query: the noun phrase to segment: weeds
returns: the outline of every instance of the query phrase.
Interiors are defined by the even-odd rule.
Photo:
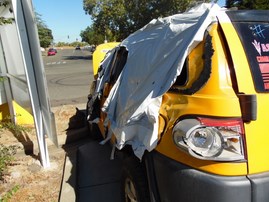
[[[16,154],[18,148],[19,147],[14,145],[6,146],[5,145],[0,143],[0,181],[2,181],[8,165],[12,165],[11,164],[14,159],[14,155]],[[21,136],[23,132],[28,132],[30,129],[23,126],[14,124],[9,116],[5,118],[6,119],[0,120],[0,131],[6,130],[6,129],[11,131],[17,138]],[[16,185],[4,195],[0,197],[0,202],[8,202],[12,197],[19,189],[19,185]]]
[[[4,179],[3,178],[3,173],[6,169],[9,164],[11,163],[14,158],[13,156],[16,154],[17,150],[17,146],[6,146],[2,144],[0,144],[0,180]]]
[[[16,154],[17,150],[18,147],[13,145],[9,146],[6,146],[2,144],[0,144],[0,180],[2,180],[4,170],[6,169],[8,164],[10,164],[13,159],[13,156]],[[6,118],[1,121],[0,122],[0,131],[3,131],[3,129],[7,129],[11,131],[18,139],[22,134],[23,132],[27,132],[30,129],[23,126],[14,124],[11,120],[11,118],[7,117],[9,118]]]
[[[4,130],[2,129],[7,129],[11,131],[16,137],[20,136],[23,132],[29,132],[30,130],[30,129],[25,127],[21,125],[17,125],[13,123],[10,117],[7,117],[1,121],[0,122],[0,131]],[[21,115],[17,115],[15,116],[19,116]]]
[[[11,163],[14,159],[14,155],[16,154],[18,146],[13,145],[7,146],[0,144],[0,181],[3,180],[3,177],[8,165],[12,164]],[[22,129],[24,132],[24,129],[20,127],[22,126],[17,126],[9,121],[0,121],[0,131],[2,131],[4,129],[8,129],[14,131],[17,135]],[[1,197],[0,195],[0,202],[8,202],[11,197],[19,190],[19,186],[17,185],[16,185],[3,196]]]
[[[5,77],[0,76],[0,82],[3,82],[7,79]]]
[[[23,126],[14,124],[15,123],[9,122],[1,122],[0,120],[0,130],[1,128],[3,129],[7,129],[11,131],[15,136],[19,136],[22,132],[28,132],[29,130],[30,129]]]
[[[18,185],[15,186],[5,194],[2,198],[0,196],[0,202],[8,202],[9,200],[10,199],[11,199],[14,194],[19,190],[20,186]]]

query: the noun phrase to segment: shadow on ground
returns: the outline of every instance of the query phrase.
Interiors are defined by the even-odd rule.
[[[92,60],[92,55],[81,56],[77,56],[74,55],[70,56],[64,56],[62,57],[66,60]]]
[[[98,140],[93,140],[92,138],[86,121],[85,110],[80,110],[76,109],[76,114],[69,119],[69,126],[66,132],[66,141],[63,147],[66,153],[66,160],[61,192],[59,200],[61,202],[73,201],[82,202],[108,202],[106,201],[117,202],[121,201],[121,190],[120,186],[121,170],[121,160],[118,159],[110,160],[112,149],[109,145],[100,145]]]

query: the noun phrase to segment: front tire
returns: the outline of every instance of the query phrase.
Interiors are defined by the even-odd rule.
[[[144,163],[140,162],[134,157],[129,157],[123,161],[123,169],[121,185],[122,193],[122,201],[125,202],[150,202],[148,187],[147,179],[146,175],[146,171]]]

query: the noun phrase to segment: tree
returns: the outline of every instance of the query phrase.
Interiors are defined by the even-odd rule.
[[[44,48],[46,48],[50,46],[53,41],[52,31],[49,29],[45,27],[37,26],[38,28],[38,33],[40,42],[40,46]]]
[[[55,45],[58,47],[69,46],[69,43],[65,42],[59,42]]]
[[[105,34],[103,35],[96,32],[93,26],[89,27],[89,25],[85,30],[81,31],[80,35],[82,39],[82,42],[87,42],[89,44],[97,45],[104,42],[105,38],[106,40],[106,36]]]
[[[14,20],[14,18],[6,18],[2,16],[0,16],[0,25],[9,24],[11,24]],[[8,7],[9,3],[9,1],[5,0],[0,0],[0,7]],[[9,8],[9,11],[12,12],[12,10],[13,9]]]
[[[47,27],[43,20],[41,18],[41,14],[40,16],[37,12],[36,15],[36,19],[38,31],[40,43],[40,46],[45,48],[49,47],[49,46],[53,40],[52,31],[49,29]],[[14,20],[14,18],[6,18],[2,16],[0,16],[0,25],[7,24],[11,24]],[[0,7],[5,7],[9,6],[10,2],[6,0],[0,0]],[[13,9],[9,8],[9,11],[12,12],[12,10]]]
[[[236,7],[239,9],[251,9],[264,10],[269,9],[269,0],[226,0],[226,6],[227,8]]]
[[[154,18],[163,17],[179,13],[184,11],[192,4],[197,2],[193,0],[136,0],[132,1],[124,0],[83,0],[83,8],[87,14],[91,15],[95,32],[103,35],[107,35],[110,32],[112,36],[114,36],[116,40],[120,41],[125,38],[130,34],[139,29],[148,23]],[[210,2],[210,0],[206,0],[203,2]]]
[[[44,48],[46,48],[50,46],[53,41],[53,37],[52,32],[47,26],[43,20],[41,19],[41,15],[37,13],[36,14],[36,18],[38,33],[40,42],[40,46]]]

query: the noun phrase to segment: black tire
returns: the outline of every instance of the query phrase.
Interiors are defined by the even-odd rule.
[[[150,200],[147,181],[145,165],[137,159],[134,157],[129,157],[123,160],[123,166],[121,184],[122,202],[149,202]]]

